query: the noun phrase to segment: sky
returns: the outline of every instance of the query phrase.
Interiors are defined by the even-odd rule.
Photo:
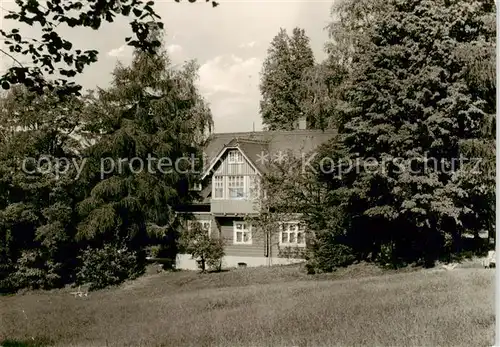
[[[155,1],[155,9],[162,18],[166,28],[165,45],[174,64],[181,64],[187,60],[196,59],[200,65],[198,87],[210,105],[214,121],[214,132],[231,132],[261,130],[262,126],[259,110],[260,95],[258,86],[263,62],[271,40],[278,32],[280,28],[284,28],[290,33],[294,27],[304,28],[311,41],[311,46],[318,62],[325,57],[323,47],[328,35],[324,29],[330,18],[330,10],[333,0],[274,1],[270,0],[219,0],[220,5],[214,8],[203,0],[193,4],[185,0],[178,4],[171,0]],[[131,59],[131,49],[124,44],[124,38],[131,35],[131,30],[126,19],[120,19],[113,23],[106,23],[97,31],[79,28],[66,30],[59,34],[74,43],[75,47],[86,49],[95,49],[99,51],[98,62],[85,69],[84,73],[76,78],[77,82],[83,85],[85,89],[92,89],[97,86],[106,87],[111,79],[111,72],[118,61],[128,64]],[[35,28],[21,27],[23,36],[39,37],[40,31]],[[0,0],[2,11],[16,8],[12,0]],[[4,30],[20,26],[11,20],[3,20],[0,25]],[[9,67],[12,63],[8,58],[2,56],[2,68]]]

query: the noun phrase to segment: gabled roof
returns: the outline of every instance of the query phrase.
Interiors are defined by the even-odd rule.
[[[259,157],[268,152],[268,143],[263,141],[241,139],[237,138],[233,138],[229,143],[225,145],[219,153],[210,163],[208,167],[206,167],[202,176],[202,180],[207,176],[212,173],[212,171],[217,164],[221,162],[222,158],[228,150],[235,149],[240,151],[244,159],[253,167],[256,172],[260,174],[265,172],[265,167]]]
[[[302,153],[309,153],[322,144],[330,140],[336,136],[337,132],[334,130],[320,131],[322,130],[294,130],[290,131],[270,131],[239,133],[226,133],[212,134],[205,149],[205,166],[203,178],[209,175],[211,171],[224,154],[230,148],[240,149],[246,159],[250,162],[259,173],[266,173],[266,166],[263,162],[261,157],[265,152],[271,156],[280,152],[291,152],[300,157]]]
[[[237,148],[239,148],[245,157],[259,173],[265,173],[266,167],[260,159],[263,154],[268,152],[269,148],[269,143],[265,141],[242,139],[237,138],[230,142],[235,144]]]

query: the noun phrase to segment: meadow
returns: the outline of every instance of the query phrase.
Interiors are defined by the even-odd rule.
[[[412,269],[401,271],[380,270],[369,265],[358,265],[330,274],[309,276],[299,266],[237,269],[219,273],[202,274],[195,272],[152,273],[117,287],[89,293],[87,297],[73,297],[74,288],[49,291],[33,291],[0,298],[0,340],[3,346],[126,347],[180,347],[189,346],[246,347],[275,346],[280,347],[309,346],[491,346],[494,342],[494,269],[456,269],[451,271]]]

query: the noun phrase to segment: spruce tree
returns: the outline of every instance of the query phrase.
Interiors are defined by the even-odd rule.
[[[110,89],[100,90],[94,104],[94,126],[101,134],[96,144],[88,149],[88,161],[82,179],[88,183],[85,200],[80,203],[79,210],[83,220],[79,226],[78,236],[87,241],[91,248],[101,249],[104,244],[111,244],[122,250],[125,260],[132,254],[137,260],[137,267],[128,270],[126,274],[120,272],[120,276],[132,277],[143,271],[144,249],[154,235],[169,244],[175,253],[175,234],[179,224],[176,212],[178,206],[191,200],[194,196],[189,190],[189,184],[199,173],[200,160],[192,168],[192,159],[201,159],[200,144],[212,124],[211,112],[195,86],[197,65],[190,61],[181,70],[173,68],[165,51],[162,47],[154,54],[137,51],[130,66],[118,65],[113,74],[114,78]]]

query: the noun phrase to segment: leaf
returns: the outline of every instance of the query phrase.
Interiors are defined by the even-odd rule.
[[[71,51],[72,46],[73,46],[71,42],[67,41],[63,41],[62,46],[64,49],[69,51],[70,49]]]
[[[135,8],[134,7],[133,12],[136,17],[140,17],[142,15],[143,11],[139,9]]]

